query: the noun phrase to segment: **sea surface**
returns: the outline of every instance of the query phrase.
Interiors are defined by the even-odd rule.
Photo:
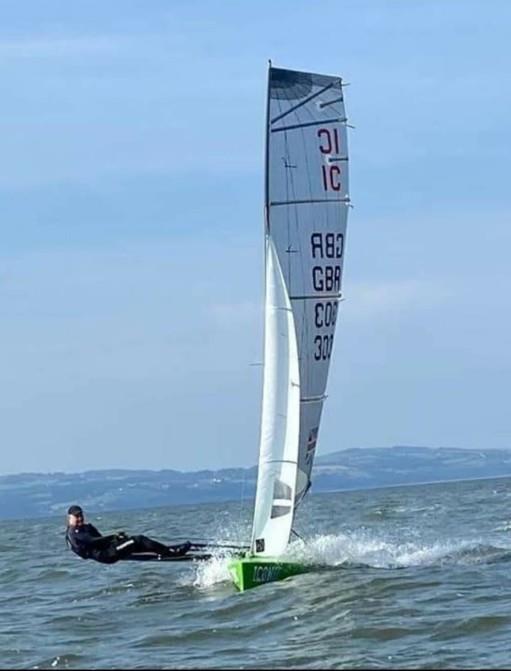
[[[66,549],[63,532],[66,517],[0,522],[0,667],[9,669],[214,668],[237,669],[266,668],[340,669],[349,668],[509,668],[511,664],[511,479],[504,478],[311,495],[299,512],[296,528],[305,541],[296,539],[290,548],[293,556],[323,565],[320,569],[238,594],[229,579],[225,555],[207,561],[182,564],[123,562],[110,566],[82,560]],[[183,540],[246,541],[250,535],[251,501],[90,515],[90,520],[105,533],[121,530],[150,535],[169,542]]]

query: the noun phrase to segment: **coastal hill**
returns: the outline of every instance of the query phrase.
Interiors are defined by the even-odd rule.
[[[254,497],[257,470],[256,466],[249,468],[233,468],[187,472],[172,470],[98,470],[72,474],[59,472],[46,474],[30,473],[0,476],[0,519],[62,515],[69,504],[78,501],[90,512],[98,511],[132,509],[180,504],[235,500]],[[436,448],[404,446],[349,449],[320,456],[316,459],[311,493],[380,487],[430,482],[511,476],[511,450],[476,450],[457,448]]]

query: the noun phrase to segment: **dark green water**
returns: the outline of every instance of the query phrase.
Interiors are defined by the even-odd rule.
[[[152,564],[129,562],[108,566],[81,560],[65,549],[61,519],[1,522],[0,547],[0,665],[4,668],[336,668],[508,668],[511,663],[511,479],[496,479],[311,496],[300,512],[296,528],[310,540],[306,547],[295,543],[294,554],[325,564],[325,569],[238,594],[228,579],[225,557],[200,564]],[[122,529],[132,533],[144,533],[169,541],[185,538],[248,539],[251,504],[230,503],[105,514],[89,518],[105,533]]]

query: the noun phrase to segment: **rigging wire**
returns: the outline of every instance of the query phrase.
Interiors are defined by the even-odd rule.
[[[307,542],[304,537],[299,534],[296,530],[292,528],[291,531],[292,535],[293,534],[300,540],[305,544],[307,544]]]

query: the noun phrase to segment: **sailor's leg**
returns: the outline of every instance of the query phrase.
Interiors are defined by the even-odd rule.
[[[111,540],[110,544],[104,547],[95,549],[91,552],[91,558],[101,563],[111,564],[116,562],[123,557],[122,551],[118,551],[115,543]]]
[[[175,546],[167,546],[155,540],[142,535],[136,535],[129,538],[134,541],[134,546],[137,548],[132,550],[132,552],[152,552],[164,556],[180,556],[186,553],[190,547],[190,543],[185,543]]]

